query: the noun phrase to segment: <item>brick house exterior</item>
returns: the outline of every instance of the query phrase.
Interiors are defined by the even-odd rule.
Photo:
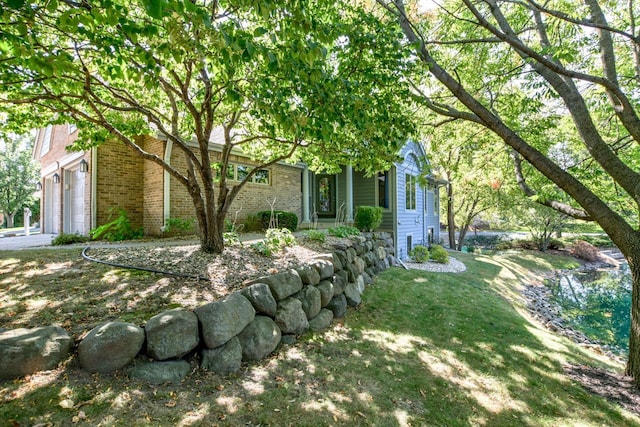
[[[41,226],[44,233],[76,233],[88,235],[90,230],[110,221],[117,209],[124,209],[134,227],[143,227],[146,235],[160,235],[167,219],[195,219],[194,207],[185,187],[174,179],[158,165],[150,161],[146,161],[132,153],[131,149],[118,142],[110,141],[85,152],[71,152],[66,149],[77,137],[77,129],[67,125],[53,125],[38,130],[32,157],[41,164]],[[268,179],[258,182],[248,182],[231,205],[229,215],[243,221],[249,214],[269,209],[269,202],[275,198],[277,209],[291,211],[301,217],[302,193],[300,184],[302,165],[277,164],[268,168]],[[145,135],[138,141],[144,149],[168,160],[172,166],[180,171],[186,171],[186,162],[180,150],[172,150],[171,143]],[[251,160],[238,154],[233,154],[229,161],[241,169],[254,164]],[[211,144],[211,156],[214,162],[219,155],[216,144]],[[83,162],[87,170],[82,172]]]

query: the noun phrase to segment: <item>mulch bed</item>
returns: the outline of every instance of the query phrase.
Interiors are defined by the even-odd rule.
[[[579,383],[588,391],[594,394],[602,397],[611,402],[619,404],[624,409],[637,415],[640,415],[640,391],[634,383],[632,378],[621,374],[617,374],[603,369],[584,365],[566,365],[564,368],[565,373],[575,381]]]

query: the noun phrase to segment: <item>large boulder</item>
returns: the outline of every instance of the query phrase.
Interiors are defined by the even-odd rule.
[[[262,316],[256,316],[253,322],[248,325],[238,336],[239,341],[242,349],[242,359],[246,361],[256,361],[264,358],[274,351],[281,339],[281,332],[277,325],[270,317]]]
[[[157,385],[167,383],[179,383],[191,371],[191,366],[187,361],[181,360],[176,361],[153,362],[147,361],[139,361],[129,367],[127,370],[129,376],[146,382],[150,384]]]
[[[83,369],[90,372],[108,373],[124,367],[135,358],[140,351],[144,342],[145,336],[143,329],[134,324],[122,322],[107,322],[97,326],[88,333],[78,346],[78,358]]]
[[[334,270],[337,271],[342,270],[343,266],[342,262],[338,255],[334,253],[324,253],[326,254],[321,254],[314,257],[314,259],[320,259],[325,260],[331,262],[334,266]]]
[[[333,311],[333,318],[341,318],[345,316],[347,311],[347,302],[346,298],[344,294],[336,295],[327,306],[326,309]]]
[[[301,291],[294,295],[293,297],[299,300],[302,304],[302,308],[308,320],[317,316],[321,309],[321,293],[316,287],[312,286],[307,286]]]
[[[278,310],[275,318],[275,322],[283,334],[290,334],[299,335],[305,332],[309,328],[308,320],[305,313],[302,308],[302,303],[297,298],[287,298],[287,299],[280,301],[278,305]]]
[[[351,282],[346,285],[344,293],[347,302],[349,306],[354,307],[360,305],[361,301],[361,294],[356,283]]]
[[[323,280],[315,287],[320,291],[321,299],[321,307],[324,307],[330,302],[334,295],[334,286],[332,282],[328,280]]]
[[[346,285],[348,281],[348,276],[346,270],[343,270],[336,273],[333,277],[332,281],[334,289],[334,296],[337,295],[342,294]]]
[[[310,286],[317,285],[320,281],[320,274],[316,269],[309,265],[304,265],[294,268],[298,273],[304,285],[312,285]]]
[[[255,316],[255,310],[249,300],[239,293],[234,293],[221,300],[212,302],[203,306],[196,308],[195,312],[201,324],[202,335],[206,348],[213,349],[219,347],[241,332],[246,326],[254,320]]]
[[[209,370],[224,375],[238,371],[241,367],[242,357],[242,349],[238,337],[234,337],[223,345],[214,349],[203,349],[201,352],[201,368]]]
[[[64,329],[56,326],[48,326],[31,329],[22,328],[0,332],[0,380],[10,379],[34,373],[38,371],[53,369],[70,354],[73,346],[73,339]]]
[[[147,354],[153,358],[160,361],[175,358],[181,358],[197,347],[199,340],[198,317],[192,312],[181,309],[174,309],[159,314],[149,319],[145,327],[147,343]]]
[[[312,261],[310,265],[315,269],[316,269],[320,276],[321,280],[327,279],[332,277],[335,271],[334,266],[332,262],[322,258],[320,259],[316,259]]]
[[[273,317],[275,316],[277,309],[277,303],[272,293],[268,284],[264,283],[256,283],[244,289],[241,292],[252,304],[255,310],[260,313]]]
[[[315,331],[321,331],[328,328],[333,320],[334,316],[332,311],[327,309],[322,309],[318,315],[309,321],[309,326],[310,330]]]
[[[254,282],[259,282],[268,284],[275,299],[278,301],[282,300],[300,291],[303,287],[302,279],[296,270],[291,269],[291,270],[286,271],[269,276],[264,276]]]

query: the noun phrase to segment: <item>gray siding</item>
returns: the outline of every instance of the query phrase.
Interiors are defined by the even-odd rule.
[[[416,183],[415,188],[415,194],[416,198],[415,209],[407,209],[406,200],[407,200],[406,183],[406,178],[407,174],[417,179],[420,173],[418,164],[416,160],[416,156],[421,156],[422,152],[420,148],[415,143],[409,142],[403,149],[401,155],[404,159],[402,163],[396,165],[396,186],[397,200],[396,204],[397,212],[396,239],[397,245],[397,256],[402,259],[407,259],[410,248],[408,248],[408,236],[411,236],[411,245],[414,246],[418,244],[427,244],[427,238],[425,234],[425,199],[424,189]]]

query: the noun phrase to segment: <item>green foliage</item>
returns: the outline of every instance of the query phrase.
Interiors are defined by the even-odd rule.
[[[1,127],[5,124],[0,120],[0,212],[5,214],[8,227],[14,227],[13,221],[18,211],[33,204],[34,200],[33,195],[38,178],[37,169],[31,157],[32,136],[26,134],[21,136],[3,133]],[[18,222],[22,223],[21,217]]]
[[[110,211],[110,217],[117,211],[118,217],[111,221],[90,231],[91,238],[94,240],[120,241],[137,239],[142,237],[144,233],[142,228],[133,229],[133,228],[125,210],[120,208]]]
[[[271,228],[266,231],[264,239],[251,245],[251,248],[257,252],[265,256],[269,256],[280,251],[286,247],[295,245],[296,239],[289,229],[283,228]]]
[[[228,231],[223,233],[223,237],[225,245],[226,246],[242,246],[242,243],[237,232],[235,231]]]
[[[437,263],[446,264],[449,262],[449,255],[447,251],[440,245],[432,245],[430,249],[430,258]]]
[[[263,229],[268,231],[271,228],[285,228],[293,232],[297,230],[298,222],[298,218],[296,214],[292,212],[278,210],[272,211],[261,211],[256,214],[259,218]]]
[[[328,228],[328,233],[331,235],[342,238],[347,238],[352,236],[356,236],[360,235],[360,230],[355,227],[347,226],[343,226],[333,227]]]
[[[611,247],[615,246],[609,237],[605,234],[592,235],[590,234],[583,234],[576,237],[569,239],[572,243],[577,240],[581,240],[589,243],[594,246],[599,247]]]
[[[326,240],[326,233],[322,231],[318,230],[308,230],[305,234],[306,238],[311,241],[319,242],[320,243],[324,243]]]
[[[429,259],[429,250],[426,246],[420,245],[416,245],[410,252],[409,254],[411,258],[414,262],[421,263],[427,262]]]
[[[254,232],[263,230],[261,221],[260,217],[256,214],[249,214],[245,220],[243,224],[244,226],[243,230],[246,232]]]
[[[165,226],[163,230],[163,234],[185,234],[194,232],[195,220],[191,219],[174,218],[170,218],[166,220]]]
[[[354,224],[359,230],[364,231],[375,231],[380,225],[382,221],[383,212],[381,207],[365,206],[358,206],[356,212]]]
[[[60,246],[73,244],[80,243],[87,243],[90,239],[86,236],[81,235],[78,233],[73,234],[67,233],[60,233],[52,240],[51,244],[54,246]]]

